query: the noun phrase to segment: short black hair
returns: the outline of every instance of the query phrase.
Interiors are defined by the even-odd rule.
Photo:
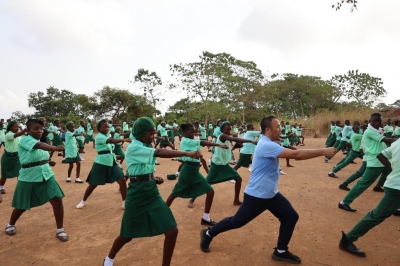
[[[27,129],[29,129],[35,124],[40,124],[43,128],[44,124],[41,120],[37,119],[29,119],[26,124]]]
[[[379,113],[373,113],[372,115],[371,113],[370,120],[372,120],[372,118],[380,118],[383,116]]]
[[[271,128],[271,124],[272,120],[276,119],[276,117],[271,115],[269,116],[267,116],[262,119],[260,123],[261,129],[262,132],[264,133],[266,129],[267,128]]]
[[[108,121],[105,119],[100,120],[97,124],[96,128],[97,128],[98,131],[99,129],[100,128],[102,124],[107,123],[108,125]]]
[[[248,124],[247,127],[248,130],[252,128],[254,128],[253,124]]]
[[[186,132],[192,128],[194,127],[194,125],[190,123],[184,123],[186,124],[181,124],[180,127],[182,131]]]

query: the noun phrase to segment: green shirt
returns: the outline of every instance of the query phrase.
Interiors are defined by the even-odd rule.
[[[90,123],[87,123],[86,128],[87,135],[93,135],[93,131],[92,127]]]
[[[342,134],[341,141],[343,141],[348,142],[351,134],[352,134],[352,126],[348,125],[345,125],[342,130],[341,133]]]
[[[162,126],[159,127],[160,136],[164,137],[168,137],[168,133],[166,129],[167,128],[165,128]]]
[[[49,159],[49,152],[39,149],[33,147],[41,140],[38,140],[29,135],[26,137],[22,138],[20,142],[18,147],[19,157],[21,165],[26,164],[47,160]],[[38,166],[27,168],[21,168],[18,177],[18,181],[33,182],[42,182],[44,178],[46,180],[55,175],[48,163],[45,164]]]
[[[128,147],[126,151],[126,156],[125,158],[127,166],[127,176],[132,176],[146,174],[150,174],[155,172],[155,166],[156,157],[154,157],[155,149],[151,147],[147,147],[145,144],[138,140],[133,140],[131,144]]]
[[[392,143],[390,147],[382,151],[382,153],[391,163],[392,168],[392,172],[388,175],[385,184],[384,182],[384,187],[392,188],[393,189],[400,190],[400,141],[395,141],[397,142]]]
[[[287,135],[283,134],[281,134],[281,139],[282,137],[283,139],[283,141],[282,145],[288,147],[286,146],[290,146],[289,138],[287,138]],[[285,137],[284,139],[283,137]]]
[[[357,152],[361,151],[360,150],[361,142],[363,136],[361,134],[353,132],[352,136],[351,137],[349,142],[352,146],[352,149]]]
[[[180,144],[180,150],[183,151],[187,152],[200,150],[200,140],[188,139],[190,138],[183,137]],[[200,160],[185,156],[179,158],[183,161],[196,162],[200,162]]]
[[[214,137],[218,137],[222,132],[220,131],[220,127],[218,126],[214,128],[213,135]]]
[[[125,132],[129,130],[129,126],[127,122],[123,122],[122,127],[123,127],[123,131]]]
[[[205,140],[207,139],[206,132],[206,128],[200,125],[199,124],[199,128],[200,134],[201,134],[200,139]]]
[[[397,126],[394,131],[393,136],[395,136],[400,137],[400,126]]]
[[[342,130],[340,126],[336,126],[334,132],[335,134],[336,132],[336,140],[341,140],[341,138],[340,134]]]
[[[4,142],[5,140],[5,133],[6,129],[4,128],[2,129],[0,129],[0,142]]]
[[[81,126],[80,126],[75,130],[74,134],[80,134],[84,133],[85,131],[83,127]],[[84,138],[82,135],[80,136],[76,136],[76,139],[80,140],[84,140]]]
[[[78,150],[77,146],[77,142],[74,136],[74,132],[72,132],[68,130],[65,135],[65,158],[73,158],[77,157]]]
[[[115,128],[114,128],[113,124],[110,124],[109,122],[109,132],[115,132]]]
[[[384,133],[392,133],[394,130],[393,126],[389,125],[386,125],[384,128]]]
[[[290,125],[286,125],[285,128],[286,132],[290,132],[291,130],[291,126]]]
[[[254,154],[254,152],[256,147],[257,146],[253,144],[248,142],[247,143],[243,143],[243,147],[240,151],[241,154]],[[260,131],[248,131],[244,134],[243,138],[249,140],[255,141],[257,137],[259,137],[261,133]]]
[[[296,130],[296,136],[300,137],[301,135],[302,137],[302,132],[303,128],[297,127]]]
[[[116,132],[113,137],[114,138],[118,139],[122,139],[122,135],[120,135],[120,134]],[[116,145],[120,145],[123,143],[115,143],[117,144],[113,144]]]
[[[229,142],[227,139],[225,142],[221,142],[220,139],[221,133],[217,138],[216,143],[228,146],[228,149],[225,149],[215,146],[214,153],[212,157],[212,162],[217,165],[227,165],[229,162],[231,158],[231,149],[229,143]]]
[[[234,133],[238,133],[238,127],[236,125],[234,128],[233,126],[233,131]]]
[[[104,133],[99,132],[96,137],[95,142],[96,151],[98,152],[103,151],[108,151],[112,152],[113,148],[113,144],[107,143],[107,138],[108,140],[109,136],[102,134]],[[98,154],[96,157],[94,162],[100,164],[108,166],[112,166],[116,158],[114,153],[108,153],[106,154]]]
[[[208,127],[209,130],[212,130],[213,128],[213,124],[209,124]]]
[[[385,137],[376,131],[369,128],[364,132],[363,138],[364,154],[368,155],[367,156],[367,167],[383,167],[382,163],[380,163],[380,162],[376,157],[380,152],[387,148],[386,144],[381,140]]]
[[[335,125],[331,125],[330,128],[330,133],[332,133],[333,134],[335,130],[336,126]]]
[[[5,150],[8,152],[13,153],[18,151],[18,146],[21,139],[21,137],[14,138],[15,133],[14,133],[11,131],[9,131],[5,136]]]

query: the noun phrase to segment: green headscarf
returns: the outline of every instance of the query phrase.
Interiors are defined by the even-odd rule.
[[[133,124],[132,134],[136,139],[140,139],[141,138],[150,130],[155,127],[153,120],[148,117],[141,117],[135,121],[134,126]]]
[[[6,129],[6,133],[10,131],[10,128],[14,125],[18,123],[17,121],[13,120],[14,121],[10,121],[7,126]]]
[[[69,126],[75,123],[71,122],[73,121],[68,121],[67,123],[66,121],[65,127],[68,129]]]
[[[230,122],[229,121],[225,121],[221,123],[220,128],[221,133],[223,128],[226,124],[230,124]]]

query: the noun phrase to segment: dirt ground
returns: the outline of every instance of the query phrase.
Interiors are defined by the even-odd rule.
[[[360,219],[378,203],[383,194],[375,192],[370,188],[351,205],[357,212],[351,213],[338,209],[338,202],[345,196],[346,192],[338,189],[338,185],[361,165],[361,161],[350,165],[338,173],[339,179],[329,178],[326,173],[344,156],[340,152],[327,164],[320,158],[303,161],[290,161],[294,168],[287,168],[283,159],[280,166],[288,174],[280,176],[279,191],[288,198],[300,216],[289,249],[301,258],[304,265],[400,265],[400,218],[393,215],[355,243],[367,253],[367,258],[358,258],[339,250],[338,245],[342,230],[346,232]],[[101,265],[120,229],[120,224],[123,211],[120,207],[121,201],[117,183],[98,187],[88,200],[84,209],[75,209],[76,204],[81,200],[87,184],[65,183],[68,165],[61,164],[61,157],[54,156],[57,165],[53,168],[56,178],[66,195],[64,199],[65,217],[64,227],[69,237],[69,242],[62,243],[55,236],[55,223],[50,203],[26,212],[17,223],[17,234],[9,237],[4,233],[0,234],[0,266],[19,265]],[[212,252],[205,254],[199,248],[199,231],[205,226],[199,225],[203,213],[205,196],[198,198],[193,209],[187,208],[187,199],[176,199],[171,207],[178,224],[179,234],[171,265],[289,265],[285,263],[272,260],[271,256],[277,240],[279,221],[267,211],[242,228],[224,233],[215,238],[210,247]],[[161,265],[161,260],[164,235],[159,237],[135,239],[124,247],[116,257],[115,265]],[[210,217],[217,221],[234,214],[239,207],[232,205],[234,184],[226,182],[214,185],[215,195]],[[0,225],[5,227],[9,219],[12,209],[10,205],[17,179],[9,179],[6,184],[7,194],[3,195],[3,201],[0,205]],[[91,144],[86,146],[85,161],[82,161],[81,178],[86,180],[96,153]],[[165,178],[167,174],[175,173],[179,163],[168,159],[159,159],[161,165],[157,167],[157,174]],[[164,200],[168,197],[176,182],[167,180],[159,188]],[[306,146],[300,149],[323,147],[325,139],[306,139]],[[247,184],[250,172],[242,167],[239,172],[243,179],[242,193]],[[211,154],[203,147],[202,152],[208,160]]]

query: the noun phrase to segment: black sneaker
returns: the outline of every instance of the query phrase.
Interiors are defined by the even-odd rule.
[[[212,220],[211,218],[210,221],[208,221],[202,218],[201,221],[201,225],[214,226],[216,223],[217,225],[217,222]]]
[[[288,250],[282,253],[279,253],[277,250],[277,248],[274,248],[275,250],[272,255],[272,259],[281,261],[285,261],[289,263],[295,264],[299,264],[301,263],[301,259],[297,256],[293,254]]]
[[[392,215],[396,216],[400,216],[400,211],[398,208],[395,213]]]
[[[341,184],[340,186],[339,184],[339,189],[347,191],[351,191],[350,190],[346,185]]]
[[[338,177],[334,174],[336,173],[331,172],[333,173],[328,173],[328,176],[333,178],[337,178]]]
[[[209,229],[202,229],[200,232],[200,237],[201,239],[200,244],[200,248],[202,251],[207,253],[210,252],[209,246],[212,240],[212,237],[211,237],[206,234],[208,230]]]

